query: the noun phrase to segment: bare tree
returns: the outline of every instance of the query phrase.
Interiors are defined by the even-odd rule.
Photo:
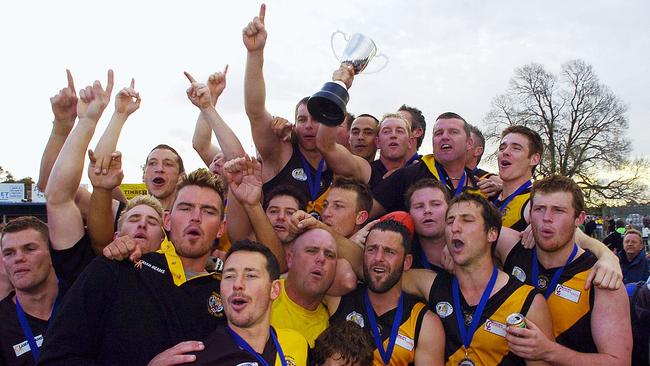
[[[484,120],[487,127],[486,137],[493,140],[500,138],[500,131],[511,125],[524,125],[538,132],[544,141],[545,149],[542,161],[536,172],[541,176],[557,173],[574,178],[581,185],[589,204],[596,204],[611,200],[638,201],[644,198],[646,188],[640,179],[649,163],[643,160],[629,161],[631,151],[630,142],[626,135],[628,129],[627,106],[606,86],[601,84],[591,65],[581,60],[573,60],[563,64],[559,75],[550,74],[542,65],[533,63],[517,68],[506,92],[493,98],[491,110]],[[610,171],[617,176],[607,180],[598,179],[596,172]]]

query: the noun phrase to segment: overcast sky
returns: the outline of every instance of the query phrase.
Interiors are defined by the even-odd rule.
[[[292,119],[294,104],[302,97],[314,93],[338,65],[329,47],[332,31],[361,32],[374,39],[383,53],[391,57],[388,66],[379,73],[356,77],[348,109],[355,114],[370,113],[379,116],[405,103],[422,109],[430,125],[421,152],[430,152],[430,129],[436,115],[452,110],[481,127],[493,97],[505,91],[515,68],[533,61],[556,73],[564,62],[578,57],[592,64],[598,76],[629,106],[628,115],[633,156],[650,157],[650,108],[650,29],[646,23],[650,8],[649,1],[388,1],[272,1],[267,4],[266,26],[269,33],[266,50],[267,107],[271,113]],[[78,90],[98,78],[105,85],[107,68],[115,69],[115,93],[134,77],[143,101],[140,109],[128,120],[117,148],[124,154],[125,183],[141,182],[140,168],[150,148],[162,142],[178,148],[189,170],[203,165],[191,146],[192,132],[198,111],[184,95],[188,84],[182,72],[187,69],[200,81],[229,63],[228,86],[216,107],[249,151],[253,152],[248,122],[243,109],[243,76],[246,52],[241,37],[242,28],[259,12],[258,1],[159,1],[155,2],[114,0],[104,2],[82,1],[4,1],[0,7],[0,33],[2,37],[2,65],[0,97],[3,120],[0,165],[18,177],[30,176],[36,179],[41,155],[51,129],[52,115],[48,99],[66,85],[65,68],[71,68]],[[113,99],[100,121],[91,148],[95,145],[113,111]]]

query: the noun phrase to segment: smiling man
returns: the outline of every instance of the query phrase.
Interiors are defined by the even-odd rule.
[[[48,247],[48,229],[46,224],[34,217],[19,217],[9,222],[3,229],[0,238],[0,247],[2,251],[2,260],[8,277],[15,290],[10,292],[0,303],[0,365],[33,365],[39,357],[40,349],[51,317],[55,311],[59,292],[56,276],[50,258]]]
[[[164,228],[169,231],[171,241],[165,241],[158,252],[146,254],[134,264],[128,261],[117,262],[99,258],[92,262],[69,291],[50,330],[52,340],[45,342],[40,363],[45,364],[62,364],[87,363],[145,365],[160,353],[176,355],[198,350],[199,342],[189,342],[189,349],[172,347],[181,341],[202,339],[224,321],[222,301],[219,292],[219,275],[205,271],[207,259],[222,224],[223,208],[223,183],[205,169],[200,169],[183,178],[177,187],[177,193],[170,212],[164,219]],[[78,337],[81,329],[85,337]]]

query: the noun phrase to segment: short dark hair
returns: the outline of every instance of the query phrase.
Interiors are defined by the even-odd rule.
[[[471,128],[469,123],[462,117],[458,114],[453,112],[445,112],[441,114],[436,118],[436,121],[443,119],[458,119],[462,121],[463,121],[463,128],[468,138],[471,137]]]
[[[351,126],[352,123],[355,118],[355,115],[347,111],[345,113],[345,117],[344,121],[346,124],[348,130],[350,130]]]
[[[246,239],[244,240],[234,242],[226,254],[224,261],[225,262],[233,253],[241,251],[260,253],[266,258],[266,266],[265,266],[271,280],[272,281],[279,279],[280,274],[280,270],[277,258],[276,258],[268,247],[258,242]]]
[[[445,202],[449,203],[450,197],[448,190],[441,182],[435,179],[429,178],[424,178],[419,180],[414,183],[409,187],[404,195],[405,199],[405,206],[408,210],[410,208],[411,202],[412,197],[415,192],[421,189],[428,188],[439,189],[443,194]]]
[[[475,147],[479,146],[483,147],[484,150],[485,146],[485,139],[483,134],[479,128],[477,126],[470,124],[470,132],[471,130],[470,138],[472,135],[476,135],[476,140],[475,142],[473,138],[473,146]],[[480,155],[477,160],[477,164],[480,163],[483,154]]]
[[[357,115],[355,119],[359,118],[366,117],[373,119],[376,122],[377,126],[379,125],[380,121],[374,116],[370,114],[365,113],[363,114]]]
[[[481,215],[483,219],[486,233],[493,229],[499,234],[502,226],[502,216],[499,210],[485,198],[479,195],[466,192],[462,192],[459,196],[453,198],[449,203],[449,209],[453,205],[462,202],[474,202],[481,210]]]
[[[221,199],[221,215],[223,220],[225,201],[224,195],[225,189],[225,185],[220,176],[212,174],[207,168],[199,168],[186,176],[182,176],[176,187],[176,192],[179,192],[183,188],[187,186],[197,186],[211,189],[217,193]]]
[[[153,151],[158,149],[171,151],[177,158],[178,167],[179,169],[179,173],[184,173],[185,171],[183,161],[181,157],[177,151],[172,147],[166,144],[159,144],[152,149],[147,156],[146,163],[145,161],[145,166],[146,166],[148,162],[149,156]]]
[[[418,137],[417,142],[417,148],[420,148],[421,145],[425,136],[426,130],[426,121],[422,111],[417,108],[409,106],[403,104],[397,111],[405,111],[410,113],[412,117],[414,125],[411,126],[411,130],[418,128],[422,128],[423,132],[422,136]]]
[[[294,117],[296,120],[297,118],[297,114],[298,108],[302,105],[307,105],[308,99],[309,101],[310,96],[307,96],[303,98],[296,104],[295,108]]]
[[[374,231],[388,231],[398,233],[402,238],[402,244],[405,250],[405,254],[409,254],[411,251],[411,244],[410,233],[408,229],[400,222],[392,219],[382,220],[375,224],[369,231],[368,235]]]
[[[470,124],[470,129],[471,133],[477,136],[477,141],[474,141],[474,146],[478,146],[485,147],[485,139],[483,134],[479,128],[477,126]]]
[[[38,232],[42,237],[47,246],[49,237],[49,233],[48,226],[44,222],[37,218],[33,216],[22,216],[11,220],[1,229],[0,234],[0,247],[2,246],[2,242],[6,233],[13,233],[22,231],[32,229]]]
[[[352,191],[356,192],[357,198],[357,212],[364,211],[370,212],[372,208],[373,201],[372,194],[367,184],[361,182],[356,180],[343,177],[336,177],[331,185],[331,189],[336,188]]]
[[[557,174],[553,174],[540,180],[536,180],[533,184],[530,197],[531,209],[534,202],[535,195],[539,192],[544,193],[567,192],[572,194],[572,205],[574,209],[574,218],[577,218],[581,212],[585,210],[584,196],[579,186],[570,178]]]
[[[540,155],[540,160],[543,155],[544,145],[542,139],[538,133],[531,129],[527,127],[519,125],[514,125],[508,127],[502,131],[501,136],[501,140],[507,135],[511,133],[515,133],[520,134],[524,136],[528,139],[529,151],[529,157],[537,153]],[[532,172],[534,173],[536,166],[532,167]]]
[[[367,333],[356,323],[352,321],[340,321],[331,325],[320,334],[315,341],[315,346],[312,353],[313,359],[315,365],[322,365],[328,358],[337,355],[346,364],[350,364],[371,365],[373,360],[373,345]]]
[[[276,197],[281,196],[288,196],[296,200],[298,205],[298,210],[304,210],[306,206],[306,201],[305,197],[297,192],[298,192],[294,187],[284,184],[283,185],[279,185],[271,189],[269,193],[265,195],[264,200],[263,209],[265,210],[268,208],[270,201]]]

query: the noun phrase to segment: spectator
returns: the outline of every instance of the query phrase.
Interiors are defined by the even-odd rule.
[[[645,254],[641,233],[638,230],[632,229],[627,230],[623,239],[623,251],[619,252],[618,255],[623,274],[623,280],[625,284],[644,280],[648,277],[650,268],[648,260]]]
[[[371,365],[373,360],[373,346],[369,338],[359,325],[354,322],[348,321],[336,323],[332,325],[322,333],[316,340],[312,355],[312,362],[314,366],[335,366],[339,365],[354,366],[360,366]]]

